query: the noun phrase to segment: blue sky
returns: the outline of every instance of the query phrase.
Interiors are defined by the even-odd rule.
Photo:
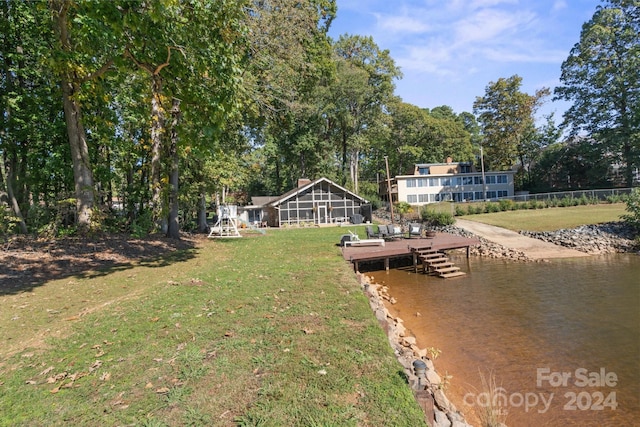
[[[388,50],[403,73],[403,78],[396,82],[396,94],[406,102],[425,108],[448,105],[457,113],[471,111],[475,97],[484,95],[485,89],[490,82],[517,74],[523,78],[522,90],[530,94],[543,87],[552,88],[559,84],[561,63],[567,58],[572,47],[578,42],[582,24],[591,19],[598,5],[604,4],[599,0],[338,0],[338,14],[329,32],[334,39],[344,34],[371,36],[379,47]],[[567,102],[552,102],[550,98],[539,114],[555,111],[556,124],[561,121],[561,115],[568,106]]]

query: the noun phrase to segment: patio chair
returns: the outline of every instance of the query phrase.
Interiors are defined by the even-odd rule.
[[[422,233],[422,224],[418,223],[411,223],[409,226],[409,232],[408,234],[409,238],[416,237],[421,237]]]
[[[403,238],[404,234],[400,225],[396,225],[390,224],[387,227],[391,236],[395,238]]]
[[[379,229],[378,232],[374,232],[374,228],[373,225],[367,225],[365,228],[368,240],[369,239],[375,238],[379,238],[381,237],[381,233]]]
[[[378,225],[378,233],[380,238],[387,239],[389,236],[389,232],[387,226],[388,225]]]

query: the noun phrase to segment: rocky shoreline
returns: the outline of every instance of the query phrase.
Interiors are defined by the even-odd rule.
[[[623,222],[610,222],[600,224],[580,226],[572,229],[564,229],[543,232],[519,231],[521,235],[537,239],[590,254],[640,253],[640,244],[635,240],[638,235],[634,229]],[[483,238],[461,228],[453,226],[432,227],[435,231],[453,234],[458,236],[478,238],[482,244],[470,248],[470,255],[492,258],[501,258],[518,261],[530,262],[535,260],[528,256],[525,252],[506,247]]]
[[[416,344],[416,338],[408,333],[401,318],[393,316],[387,308],[387,304],[393,304],[393,298],[388,293],[388,287],[372,283],[368,276],[359,273],[360,283],[370,302],[371,308],[386,334],[398,360],[404,368],[419,404],[425,411],[425,416],[430,425],[437,427],[470,427],[463,415],[446,397],[443,390],[445,383],[437,373],[426,349],[419,348]],[[563,229],[551,232],[537,232],[519,231],[522,235],[578,250],[590,254],[631,253],[640,250],[636,239],[637,231],[622,222],[614,222],[595,225],[586,225],[571,229]],[[479,238],[481,244],[469,249],[471,255],[494,258],[502,258],[517,261],[527,262],[534,261],[526,253],[496,244],[456,226],[435,227],[435,230],[465,237]],[[427,367],[424,377],[419,380],[414,371],[413,364],[417,360],[423,361]]]
[[[638,245],[633,239],[637,234],[633,228],[623,222],[610,222],[596,225],[586,225],[571,229],[564,229],[548,232],[541,232],[519,231],[522,235],[534,238],[591,254],[627,253],[632,252],[636,252],[639,250]]]
[[[390,344],[398,360],[404,368],[417,400],[425,413],[425,418],[431,427],[471,427],[466,421],[463,415],[445,395],[444,390],[446,383],[437,373],[426,349],[418,348],[416,338],[409,333],[404,326],[402,319],[391,314],[386,305],[393,303],[393,299],[388,293],[388,288],[371,282],[371,277],[358,273],[359,279],[365,294],[376,317],[387,336]],[[413,363],[417,360],[423,361],[427,367],[423,377],[419,378],[414,371]]]

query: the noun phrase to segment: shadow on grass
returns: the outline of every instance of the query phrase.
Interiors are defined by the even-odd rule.
[[[154,267],[162,267],[189,260],[195,256],[196,238],[184,238],[180,240],[174,240],[162,237],[151,237],[143,239],[135,239],[121,235],[108,235],[99,239],[83,238],[68,238],[44,241],[23,237],[12,238],[0,251],[0,296],[27,292],[50,281],[73,276],[85,278],[93,278],[139,266]]]

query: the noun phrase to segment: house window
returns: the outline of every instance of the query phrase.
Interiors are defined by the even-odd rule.
[[[418,178],[417,181],[417,186],[420,187],[427,187],[429,183],[427,178]]]
[[[504,190],[501,190],[497,191],[498,198],[499,197],[508,197],[508,191]]]
[[[486,176],[486,183],[489,184],[496,184],[496,176],[494,175],[489,175],[491,176]]]
[[[428,203],[429,201],[429,195],[427,194],[422,194],[418,195],[418,202],[421,203]]]
[[[500,184],[506,184],[508,183],[508,179],[507,175],[498,175],[497,178],[497,183]]]
[[[438,178],[430,178],[429,181],[429,186],[434,187],[440,186],[440,179]]]
[[[461,163],[460,168],[461,173],[470,173],[472,172],[470,164],[462,164]]]
[[[461,177],[457,177],[453,179],[454,183],[454,185],[458,186],[462,185],[462,179]]]
[[[474,195],[475,195],[474,198],[476,200],[483,200],[484,198],[483,192],[475,192]]]
[[[474,178],[473,176],[474,182],[475,183],[473,184],[478,185],[483,183],[482,177],[480,176],[475,176]]]
[[[417,195],[407,195],[407,201],[409,204],[416,203],[417,203]]]
[[[427,175],[431,172],[430,171],[429,167],[419,167],[418,170],[418,174],[421,175]]]
[[[441,181],[441,185],[444,186],[451,186],[451,179],[449,178],[442,178]]]
[[[497,196],[496,191],[487,191],[487,198],[491,199],[495,199]]]
[[[463,177],[462,179],[463,185],[472,185],[473,183],[473,177]]]
[[[474,193],[472,192],[465,192],[464,195],[464,199],[468,201],[474,200]]]
[[[410,188],[416,187],[417,183],[416,179],[408,179],[407,182],[407,187]]]

